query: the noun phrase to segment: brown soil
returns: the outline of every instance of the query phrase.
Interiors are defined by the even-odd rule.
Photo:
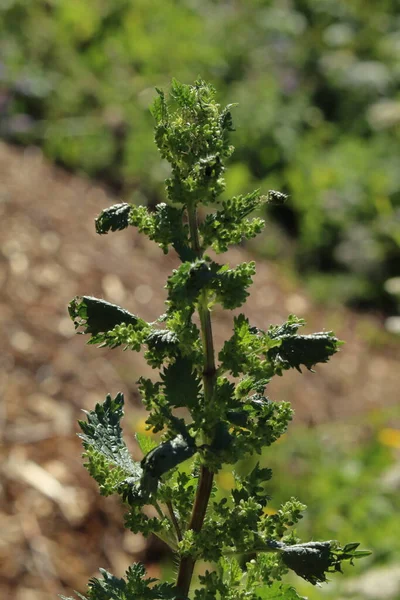
[[[141,374],[149,374],[149,369],[138,355],[86,346],[84,337],[76,336],[66,311],[67,303],[77,294],[95,295],[120,304],[150,321],[163,312],[164,282],[177,261],[174,256],[164,256],[159,248],[131,230],[101,237],[94,233],[93,218],[106,206],[118,200],[88,180],[64,173],[47,163],[38,149],[18,150],[4,145],[0,145],[0,316],[1,331],[0,378],[0,435],[2,440],[0,498],[0,597],[11,600],[48,600],[73,589],[85,590],[87,580],[101,565],[120,576],[133,560],[145,560],[152,575],[157,575],[157,543],[145,544],[141,536],[123,532],[121,507],[111,499],[102,499],[80,462],[81,446],[75,435],[81,408],[90,409],[108,393],[125,392],[127,403],[125,429],[129,431],[143,415],[134,383]],[[276,265],[260,262],[246,311],[253,324],[263,327],[281,322],[292,312],[307,318],[308,330],[333,329],[347,343],[330,364],[318,367],[316,374],[288,373],[270,386],[270,398],[291,400],[296,411],[296,419],[311,423],[349,417],[396,401],[399,387],[398,363],[399,345],[376,346],[370,339],[380,340],[379,319],[359,316],[348,311],[316,308],[296,284],[284,277]],[[215,311],[213,318],[217,348],[232,329],[232,315]],[[227,258],[233,265],[249,258],[245,250],[233,249]]]

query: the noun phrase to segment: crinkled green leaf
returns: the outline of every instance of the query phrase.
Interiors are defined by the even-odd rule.
[[[124,397],[122,393],[118,393],[114,400],[109,394],[103,404],[96,404],[95,409],[86,413],[88,421],[78,421],[82,431],[80,435],[89,461],[88,467],[93,477],[102,485],[108,485],[106,470],[107,465],[109,470],[109,476],[115,486],[115,469],[117,469],[117,483],[121,482],[127,477],[131,478],[135,483],[139,482],[143,472],[139,462],[133,460],[122,436],[120,421],[123,415]]]
[[[163,384],[165,396],[170,407],[186,407],[190,408],[197,405],[201,386],[201,378],[197,372],[193,369],[193,365],[190,359],[186,357],[178,356],[175,361],[161,372],[161,377]]]
[[[191,263],[187,262],[183,263],[178,269],[173,270],[172,274],[167,281],[169,312],[189,307],[193,309],[194,305],[203,289],[211,285],[212,280],[215,276],[215,269],[211,268],[210,263],[203,259]]]
[[[165,583],[157,583],[157,580],[153,578],[145,578],[145,567],[140,563],[136,563],[127,570],[124,578],[118,578],[104,569],[99,569],[103,579],[93,578],[89,581],[87,597],[77,594],[81,600],[175,600],[177,597],[176,587],[171,584]]]
[[[288,197],[288,195],[278,191],[274,190],[269,190],[267,196],[267,202],[268,204],[277,205],[281,205],[285,203]]]
[[[243,263],[234,268],[230,268],[225,265],[219,268],[213,281],[212,288],[215,293],[217,301],[226,309],[234,309],[241,306],[246,300],[249,294],[247,289],[252,283],[252,278],[255,273],[255,262],[252,261],[248,263]]]
[[[173,439],[162,443],[149,452],[142,461],[141,465],[144,471],[153,477],[159,479],[165,473],[194,455],[197,450],[193,440],[188,437],[184,438],[181,434]]]
[[[95,221],[97,234],[107,234],[110,230],[115,231],[127,228],[129,225],[136,226],[140,232],[146,234],[150,239],[155,241],[163,249],[164,253],[168,253],[168,246],[172,245],[179,255],[182,261],[193,260],[197,257],[190,246],[188,236],[188,226],[184,224],[182,217],[183,209],[172,207],[164,203],[157,204],[154,211],[150,212],[148,208],[143,206],[137,206],[126,203],[121,203],[112,206],[102,211]]]
[[[202,290],[208,290],[214,293],[215,300],[227,309],[233,309],[243,304],[249,294],[247,288],[252,284],[252,277],[255,272],[255,262],[243,263],[234,268],[230,268],[226,265],[220,265],[214,262],[202,259],[191,263],[183,263],[167,280],[169,311],[183,309],[187,307],[194,307]]]
[[[147,323],[135,315],[117,305],[112,304],[104,300],[88,296],[74,298],[69,305],[69,313],[72,320],[74,321],[75,329],[82,328],[79,333],[90,334],[91,338],[88,343],[93,344],[107,345],[113,347],[124,344],[133,349],[139,350],[142,339],[141,332],[147,327]]]
[[[129,224],[137,227],[140,232],[145,234],[162,248],[163,252],[167,253],[170,245],[176,250],[182,261],[188,261],[195,260],[196,256],[189,243],[189,238],[188,227],[183,221],[183,209],[170,206],[165,203],[158,203],[152,213],[148,208],[143,206],[132,206],[129,217]]]
[[[199,229],[203,239],[203,247],[206,248],[210,246],[218,253],[225,252],[230,244],[238,244],[244,239],[249,239],[261,232],[264,226],[264,220],[259,218],[255,218],[251,220],[247,219],[247,216],[266,201],[265,197],[260,195],[259,189],[244,196],[236,196],[230,199],[222,201],[222,208],[213,213],[207,215]]]
[[[194,455],[197,450],[194,441],[186,433],[186,437],[179,433],[174,439],[161,443],[149,451],[140,463],[141,469],[140,481],[134,477],[129,477],[123,480],[118,487],[118,491],[124,500],[132,506],[144,504],[149,498],[157,492],[160,480],[163,475],[183,462]]]
[[[330,357],[337,351],[342,342],[337,339],[332,332],[322,332],[306,335],[298,335],[297,332],[299,328],[305,325],[304,319],[300,319],[293,315],[290,315],[284,324],[277,326],[271,326],[267,332],[267,336],[274,340],[280,340],[280,345],[269,350],[268,357],[273,361],[276,368],[276,373],[280,375],[283,369],[295,368],[300,371],[300,366],[304,364],[310,371],[315,364],[327,362]]]
[[[284,547],[281,553],[281,559],[287,567],[295,571],[297,575],[315,585],[319,583],[327,581],[326,576],[329,573],[342,571],[342,561],[349,561],[352,565],[354,558],[360,558],[369,554],[361,551],[359,555],[356,549],[360,544],[349,544],[342,549],[337,542],[329,541],[325,542],[311,542]]]
[[[300,366],[304,365],[307,369],[311,370],[314,365],[318,363],[326,363],[332,355],[338,351],[341,342],[336,338],[332,332],[319,332],[308,335],[283,335],[278,338],[281,342],[280,346],[269,350],[268,355],[275,363],[277,375],[284,369],[295,368],[301,372]]]
[[[250,473],[245,477],[236,477],[236,488],[232,490],[232,498],[237,505],[242,500],[246,500],[251,497],[256,498],[261,506],[265,506],[270,499],[270,498],[265,492],[263,484],[271,479],[272,475],[271,469],[267,468],[260,468],[259,463],[257,463]]]
[[[95,220],[96,232],[99,234],[107,234],[110,230],[112,231],[123,230],[129,226],[129,216],[131,209],[131,205],[127,203],[118,203],[102,211],[99,216]]]
[[[248,319],[243,315],[234,318],[234,335],[226,341],[219,355],[222,370],[228,370],[235,376],[245,374],[250,378],[248,382],[269,378],[276,374],[281,375],[282,371],[293,367],[299,370],[302,364],[311,370],[314,364],[326,362],[338,350],[341,343],[332,332],[323,332],[307,335],[297,335],[297,330],[305,324],[304,320],[290,315],[287,322],[279,326],[271,326],[267,333],[250,325]]]
[[[168,329],[152,329],[143,342],[149,347],[145,354],[145,357],[148,363],[152,366],[158,367],[163,363],[165,359],[176,357],[180,350],[180,342],[179,338],[175,332]]]
[[[274,373],[273,365],[266,357],[267,351],[276,346],[280,346],[281,343],[279,339],[273,339],[257,328],[250,326],[249,320],[242,314],[234,318],[234,332],[231,338],[227,340],[219,354],[219,359],[221,362],[221,369],[230,371],[235,376],[242,374],[249,375],[249,383],[253,384],[258,380],[268,381]]]

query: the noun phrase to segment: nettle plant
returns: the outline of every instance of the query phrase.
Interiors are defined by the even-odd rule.
[[[96,220],[96,230],[100,235],[134,226],[160,246],[165,254],[173,247],[182,263],[167,279],[166,312],[151,324],[120,307],[90,296],[74,298],[68,309],[77,329],[91,336],[88,344],[139,351],[143,347],[146,361],[160,372],[156,380],[140,377],[138,384],[144,405],[148,411],[148,430],[160,436],[135,435],[143,457],[140,462],[133,459],[122,437],[123,394],[110,395],[80,422],[87,470],[99,484],[101,495],[118,494],[128,508],[124,524],[131,532],[156,535],[168,545],[179,563],[175,582],[163,582],[147,577],[143,564],[134,564],[121,579],[101,569],[102,579],[90,579],[86,596],[76,593],[81,600],[185,599],[206,600],[300,599],[293,587],[282,582],[282,578],[290,569],[313,585],[326,581],[327,574],[341,570],[342,563],[369,554],[358,550],[357,542],[343,546],[333,541],[301,543],[292,527],[301,519],[305,506],[292,497],[274,514],[269,514],[266,484],[273,474],[257,462],[245,475],[234,472],[234,486],[228,494],[217,488],[215,476],[225,465],[246,464],[244,460],[274,443],[285,432],[294,412],[287,402],[272,402],[264,393],[272,377],[288,369],[312,368],[315,364],[327,362],[341,344],[330,331],[301,336],[297,331],[306,323],[291,314],[286,322],[263,330],[251,325],[244,313],[233,318],[233,333],[215,358],[211,318],[215,303],[230,311],[244,305],[255,270],[254,261],[233,267],[213,261],[206,253],[211,248],[218,254],[262,231],[264,220],[247,216],[267,202],[284,202],[285,195],[271,190],[264,196],[258,191],[217,202],[224,187],[224,164],[234,150],[228,139],[232,129],[231,104],[221,110],[215,99],[215,89],[201,80],[192,86],[173,81],[170,105],[161,90],[151,110],[156,120],[155,140],[162,157],[171,164],[171,176],[165,181],[169,203],[160,203],[153,210],[124,203],[105,209]],[[191,588],[196,561],[214,564],[200,574]],[[218,205],[200,220],[197,208]]]

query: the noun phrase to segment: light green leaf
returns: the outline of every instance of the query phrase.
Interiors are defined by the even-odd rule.
[[[307,598],[300,596],[292,586],[279,583],[280,582],[275,582],[272,586],[268,587],[268,586],[255,590],[260,600],[307,600]]]
[[[144,455],[148,454],[150,451],[158,445],[158,442],[153,438],[149,435],[144,434],[139,432],[138,431],[135,435],[138,444],[140,449]]]

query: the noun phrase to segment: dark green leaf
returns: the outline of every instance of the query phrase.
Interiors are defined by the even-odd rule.
[[[303,544],[299,544],[285,547],[282,552],[281,558],[285,565],[301,577],[314,585],[318,583],[326,581],[326,574],[335,562],[335,558],[331,555],[331,542],[310,542]]]
[[[83,333],[94,334],[107,332],[111,330],[117,325],[123,324],[136,326],[144,326],[146,323],[135,315],[118,306],[97,298],[88,296],[74,298],[70,303],[68,310],[71,318],[74,322],[75,328],[83,327]]]
[[[267,200],[268,204],[279,205],[281,205],[285,203],[288,197],[289,196],[281,192],[273,190],[269,190],[267,196]]]
[[[352,564],[354,558],[360,558],[367,555],[364,551],[359,555],[356,549],[359,544],[352,543],[342,548],[335,541],[328,541],[324,542],[312,542],[287,546],[282,549],[281,558],[286,566],[296,572],[296,574],[314,585],[326,581],[326,574],[339,571],[341,572],[342,562],[348,560]]]
[[[272,359],[278,368],[278,374],[280,369],[295,368],[301,372],[300,366],[304,365],[307,369],[311,370],[314,365],[318,363],[326,363],[332,355],[338,351],[340,343],[332,332],[321,332],[308,335],[288,335],[280,336],[281,345],[268,351],[268,357]]]
[[[194,455],[197,450],[193,440],[190,438],[185,438],[179,434],[177,437],[161,444],[149,452],[142,461],[141,465],[145,472],[155,478],[158,479],[165,473]]]
[[[206,260],[198,260],[191,263],[187,262],[183,263],[179,268],[173,271],[172,275],[168,278],[167,282],[169,310],[184,309],[188,307],[193,307],[201,291],[205,288],[210,285],[215,275],[215,271]]]
[[[123,230],[129,226],[129,216],[131,209],[131,205],[127,203],[121,203],[112,206],[102,211],[99,216],[95,220],[96,232],[99,234],[107,234],[110,230],[112,231]]]
[[[233,309],[242,305],[250,293],[246,290],[252,283],[252,277],[255,273],[255,264],[253,261],[248,263],[243,263],[234,268],[230,268],[225,266],[219,268],[213,282],[212,288],[216,294],[216,300],[221,303],[224,308],[229,309]]]
[[[167,253],[169,245],[172,245],[180,257],[182,261],[190,261],[195,260],[196,255],[189,245],[188,231],[188,227],[183,221],[183,209],[170,206],[165,203],[158,203],[155,208],[154,212],[150,212],[147,208],[142,206],[132,207],[129,220],[130,224],[138,227],[139,231],[147,235],[150,239],[154,241]]]
[[[176,333],[167,329],[162,330],[153,330],[148,334],[144,340],[144,343],[147,344],[148,349],[145,355],[147,362],[152,366],[159,367],[165,359],[176,357],[179,352],[179,339]]]
[[[161,373],[161,377],[164,387],[164,393],[170,407],[191,407],[196,406],[199,396],[201,384],[201,379],[193,367],[191,360],[185,357],[178,356],[175,361],[171,364]]]

